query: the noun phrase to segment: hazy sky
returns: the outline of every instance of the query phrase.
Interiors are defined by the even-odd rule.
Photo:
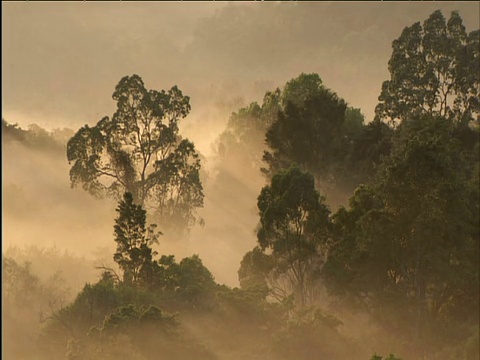
[[[270,90],[303,72],[318,72],[325,84],[353,105],[361,108],[370,120],[383,81],[388,77],[387,63],[391,53],[391,42],[398,37],[404,27],[423,20],[439,7],[447,18],[452,10],[459,10],[468,31],[479,27],[479,2],[387,2],[320,2],[250,3],[198,2],[2,2],[2,99],[3,117],[9,122],[25,126],[33,122],[47,128],[68,127],[75,129],[84,124],[95,124],[103,115],[111,115],[115,105],[110,96],[121,77],[135,73],[141,76],[149,88],[164,89],[176,84],[191,98],[192,111],[190,120],[186,120],[184,126],[201,148],[208,147],[208,141],[198,136],[197,125],[211,133],[219,132],[218,126],[224,126],[226,119],[212,119],[219,114],[211,111],[212,105],[223,108],[227,114],[238,105],[261,99],[265,91]]]
[[[191,97],[192,113],[181,124],[182,135],[187,135],[207,158],[208,167],[211,144],[224,129],[230,113],[253,101],[261,101],[265,92],[281,86],[301,73],[318,73],[326,85],[352,105],[361,108],[370,121],[382,83],[387,77],[392,41],[399,37],[404,27],[425,19],[438,8],[448,18],[452,10],[459,10],[468,31],[480,28],[480,4],[476,2],[321,2],[249,3],[203,2],[2,2],[2,116],[10,123],[17,123],[25,128],[33,122],[47,129],[67,127],[76,130],[85,124],[93,125],[102,117],[113,113],[115,104],[111,98],[115,86],[123,76],[135,73],[142,77],[147,87],[160,90],[176,85]],[[72,191],[69,186],[69,167],[64,156],[52,160],[16,144],[8,146],[3,156],[4,234],[10,244],[22,243],[51,244],[88,255],[106,245],[108,258],[113,245],[112,230],[115,203],[95,201],[82,190]],[[264,180],[258,172],[233,166],[228,174],[235,189],[219,189],[219,183],[212,180],[205,185],[204,229],[196,228],[188,242],[162,243],[162,253],[175,253],[178,258],[198,253],[219,282],[235,284],[241,257],[255,245],[255,227],[258,222],[256,200]]]

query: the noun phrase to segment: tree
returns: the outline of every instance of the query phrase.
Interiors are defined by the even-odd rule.
[[[13,124],[8,123],[3,117],[2,120],[2,143],[6,143],[12,139],[13,140],[22,141],[20,142],[25,142],[27,137],[28,132],[20,128],[17,123]]]
[[[138,74],[121,78],[114,91],[113,98],[117,103],[117,109],[112,118],[104,117],[94,127],[84,126],[67,143],[67,156],[69,163],[73,163],[70,173],[72,187],[81,185],[83,189],[98,197],[106,195],[120,198],[124,192],[130,192],[137,204],[154,207],[162,225],[169,226],[176,223],[181,228],[186,228],[195,222],[195,208],[203,206],[203,191],[199,175],[200,162],[193,143],[180,137],[178,125],[179,121],[187,116],[190,110],[189,97],[184,95],[175,85],[168,91],[147,90]]]
[[[461,145],[452,135],[454,127],[450,120],[440,117],[425,117],[417,121],[405,121],[397,130],[390,156],[384,160],[373,183],[359,188],[351,200],[349,209],[341,209],[333,216],[334,240],[323,273],[331,289],[353,295],[387,328],[399,331],[396,335],[411,337],[412,352],[434,350],[447,340],[458,341],[469,332],[465,329],[474,325],[478,318],[479,296],[478,292],[479,240],[478,203],[469,199],[478,199],[478,190],[470,180],[471,164],[465,160]]]
[[[68,134],[70,129],[64,129],[62,130],[56,129],[51,132],[47,131],[36,124],[30,124],[27,130],[22,129],[16,124],[10,124],[4,119],[2,119],[2,140],[6,143],[13,141],[17,141],[26,147],[38,150],[50,152],[51,155],[55,155],[63,153],[64,149],[64,139],[61,138],[62,134]]]
[[[101,322],[112,310],[121,305],[123,299],[117,285],[120,284],[115,282],[116,279],[112,276],[111,272],[105,271],[101,274],[101,279],[95,284],[86,283],[81,292],[78,294],[73,303],[66,307],[63,313],[66,322],[72,323],[76,326],[81,327],[86,331],[99,322]]]
[[[317,74],[303,74],[287,83],[282,94],[282,108],[278,115],[277,120],[271,125],[266,134],[266,141],[272,152],[266,151],[263,158],[269,167],[268,171],[271,176],[281,169],[287,169],[294,164],[317,175],[322,174],[324,179],[329,177],[329,167],[340,153],[342,140],[341,131],[345,119],[346,103],[331,91],[323,86]]]
[[[356,183],[356,187],[358,184],[367,183],[370,179],[371,175],[375,173],[375,168],[381,163],[382,159],[390,154],[392,137],[394,133],[394,129],[392,127],[378,119],[374,119],[373,121],[363,126],[357,131],[352,131],[352,140],[350,145],[349,156],[347,163],[350,169],[349,175]]]
[[[389,63],[389,70],[392,78],[384,82],[376,110],[376,114],[380,119],[395,122],[402,121],[415,115],[437,115],[445,117],[456,123],[466,125],[473,121],[479,123],[480,111],[480,68],[479,31],[473,31],[468,36],[458,13],[453,11],[447,23],[440,10],[436,10],[422,25],[418,22],[404,29],[400,37],[392,43],[393,51]]]
[[[233,114],[230,118],[225,132],[218,139],[218,153],[223,161],[222,166],[228,167],[228,174],[236,172],[233,166],[242,160],[242,169],[246,166],[253,168],[261,166],[259,152],[264,153],[262,158],[267,167],[260,169],[269,179],[280,170],[285,170],[294,165],[313,174],[318,188],[328,196],[329,203],[334,206],[344,203],[359,183],[366,181],[381,156],[388,151],[389,129],[385,123],[381,128],[364,124],[364,117],[360,110],[352,107],[331,90],[324,86],[319,75],[302,73],[286,83],[282,90],[278,89],[266,93],[261,106],[255,102]],[[368,155],[360,158],[360,154]]]
[[[303,306],[315,300],[315,282],[319,279],[315,278],[316,271],[322,265],[324,254],[324,246],[327,239],[329,224],[329,211],[325,204],[323,199],[315,189],[313,176],[296,168],[292,168],[287,171],[282,171],[273,177],[271,183],[263,188],[258,199],[258,204],[260,219],[260,227],[257,233],[258,242],[262,250],[270,252],[275,264],[273,269],[276,279],[286,284],[284,290],[294,294],[299,305]]]
[[[14,259],[2,255],[2,276],[3,280],[2,293],[2,299],[9,304],[15,304],[20,307],[25,306],[34,300],[41,292],[39,278],[33,274],[31,270],[31,265],[28,261],[22,266],[17,263]]]
[[[195,307],[208,307],[211,300],[209,298],[212,294],[216,284],[213,276],[208,269],[204,266],[202,261],[197,254],[183,259],[179,262],[178,270],[178,286],[176,290],[178,300],[182,301]]]
[[[151,282],[153,262],[153,255],[157,254],[152,250],[151,245],[158,242],[158,235],[154,230],[156,225],[153,224],[146,228],[146,212],[141,205],[136,205],[133,200],[133,195],[128,192],[124,194],[124,199],[120,201],[117,210],[118,216],[115,220],[114,230],[117,247],[114,258],[124,273],[124,281],[130,283],[136,284],[141,281],[146,282]]]
[[[268,294],[268,284],[269,282],[271,287],[273,282],[269,277],[275,265],[272,256],[265,254],[259,246],[256,246],[253,250],[246,253],[242,259],[240,268],[238,272],[240,287],[245,290],[266,288]],[[277,300],[281,300],[281,296],[277,296],[277,291],[282,291],[282,289],[270,289],[271,293]]]
[[[212,274],[203,264],[202,260],[196,255],[182,259],[178,264],[173,255],[164,255],[155,263],[155,276],[154,281],[155,289],[160,291],[165,295],[179,304],[186,304],[195,307],[202,307],[206,308],[210,306],[213,294],[216,284]]]
[[[318,74],[302,74],[288,82],[280,95],[280,106],[276,117],[267,130],[265,138],[269,149],[264,152],[263,160],[269,166],[261,171],[270,177],[280,170],[294,165],[313,174],[316,181],[316,185],[327,197],[329,204],[333,206],[343,205],[357,186],[368,179],[372,168],[385,149],[384,143],[388,143],[388,131],[375,131],[376,136],[372,137],[372,125],[364,125],[364,117],[360,110],[350,106],[334,92],[324,86]],[[359,151],[369,155],[359,159]]]
[[[251,168],[257,170],[261,165],[263,151],[265,150],[265,134],[270,125],[276,120],[278,112],[280,108],[280,90],[276,89],[275,91],[266,93],[261,105],[255,102],[231,114],[225,131],[221,133],[217,141],[218,147],[218,153],[223,161],[223,165],[232,167],[227,171],[235,171],[231,163],[241,161]]]
[[[323,83],[319,75],[315,73],[308,74],[302,73],[297,77],[292,79],[286,83],[282,93],[281,100],[282,107],[285,108],[289,102],[299,107],[303,107],[304,103],[312,97],[319,95],[325,90]]]

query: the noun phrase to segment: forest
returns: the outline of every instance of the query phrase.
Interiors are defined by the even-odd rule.
[[[131,360],[169,359],[228,360],[254,359],[277,360],[346,359],[385,360],[473,360],[479,358],[480,280],[480,29],[467,32],[459,12],[444,15],[439,9],[423,21],[407,26],[393,43],[388,68],[390,75],[382,84],[372,120],[325,84],[320,73],[302,73],[229,115],[226,129],[214,139],[214,163],[207,171],[203,165],[209,161],[182,132],[181,122],[188,121],[192,99],[176,85],[168,89],[149,89],[147,78],[135,73],[122,77],[111,94],[114,112],[77,129],[46,130],[35,124],[25,129],[2,118],[2,146],[5,161],[19,151],[33,163],[44,157],[60,162],[71,187],[47,196],[85,196],[84,210],[93,228],[99,222],[113,245],[103,252],[104,260],[92,264],[71,253],[46,248],[9,248],[2,251],[3,354],[6,359]],[[238,227],[255,234],[256,242],[236,265],[238,287],[218,282],[199,254],[173,255],[170,249],[196,239],[201,228],[218,220],[228,212],[238,219]],[[31,207],[18,187],[2,182],[3,208],[16,213],[27,213],[45,223],[66,209],[51,208],[47,203]],[[50,274],[32,269],[32,260],[58,264],[64,270]],[[230,262],[215,244],[210,243],[213,261]],[[80,227],[68,230],[79,239],[92,236],[91,230]],[[107,218],[88,217],[89,207],[102,208]],[[48,180],[53,169],[41,162],[38,167]],[[201,213],[207,201],[218,210],[212,215]],[[240,209],[257,224],[246,229]],[[239,178],[252,179],[259,188],[246,186]],[[231,237],[244,234],[231,227]],[[239,208],[228,208],[235,201]]]

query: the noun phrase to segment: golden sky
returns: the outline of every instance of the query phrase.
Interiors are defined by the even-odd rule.
[[[149,88],[164,89],[176,84],[192,99],[192,123],[210,115],[206,110],[213,104],[228,104],[240,99],[243,104],[261,100],[265,91],[274,89],[302,72],[317,72],[326,85],[355,107],[360,107],[370,121],[382,82],[388,75],[387,65],[391,52],[391,44],[404,27],[425,19],[439,7],[447,18],[452,10],[459,10],[468,31],[479,27],[479,2],[473,2],[293,2],[277,3],[173,2],[2,2],[2,94],[3,116],[8,122],[23,125],[35,123],[47,128],[67,126],[76,129],[85,123],[94,124],[104,115],[110,115],[114,107],[110,94],[121,77],[135,73],[141,76]],[[216,125],[216,121],[210,120],[209,124]]]

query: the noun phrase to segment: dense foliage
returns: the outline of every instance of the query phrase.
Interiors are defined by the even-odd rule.
[[[301,172],[298,168],[291,168],[290,170],[276,174],[272,179],[271,185],[263,188],[258,199],[258,205],[260,216],[260,226],[257,233],[259,246],[264,252],[268,251],[273,265],[270,276],[270,285],[278,292],[288,295],[294,294],[301,307],[314,303],[316,299],[318,276],[325,258],[326,244],[330,227],[329,211],[314,188],[314,179],[310,174]]]
[[[156,225],[150,225],[147,229],[146,224],[146,211],[139,205],[133,204],[133,197],[131,193],[125,193],[117,208],[118,216],[115,220],[114,232],[117,248],[114,257],[115,261],[123,271],[123,281],[129,282],[135,284],[139,282],[149,282],[152,275],[153,256],[157,253],[152,251],[151,245],[158,243],[157,235],[154,230]]]
[[[184,230],[195,222],[195,209],[203,205],[203,190],[199,175],[200,161],[192,142],[180,138],[178,124],[190,111],[189,99],[175,86],[168,91],[146,90],[142,79],[137,75],[123,77],[116,87],[112,97],[117,103],[117,109],[112,118],[104,117],[94,127],[84,126],[67,143],[67,157],[69,162],[73,163],[70,173],[72,186],[80,185],[95,196],[111,195],[119,198],[126,192],[131,192],[135,202],[141,205],[149,204],[155,209],[160,223],[167,228],[177,224],[176,228]]]
[[[413,116],[426,115],[444,117],[454,122],[466,125],[473,121],[478,124],[480,113],[480,65],[479,61],[480,51],[479,45],[480,31],[476,30],[467,34],[461,18],[457,12],[453,12],[447,22],[441,11],[437,10],[424,21],[423,26],[418,22],[404,29],[400,37],[392,43],[393,50],[389,65],[391,79],[384,82],[376,111],[379,117],[391,121],[403,121]]]

